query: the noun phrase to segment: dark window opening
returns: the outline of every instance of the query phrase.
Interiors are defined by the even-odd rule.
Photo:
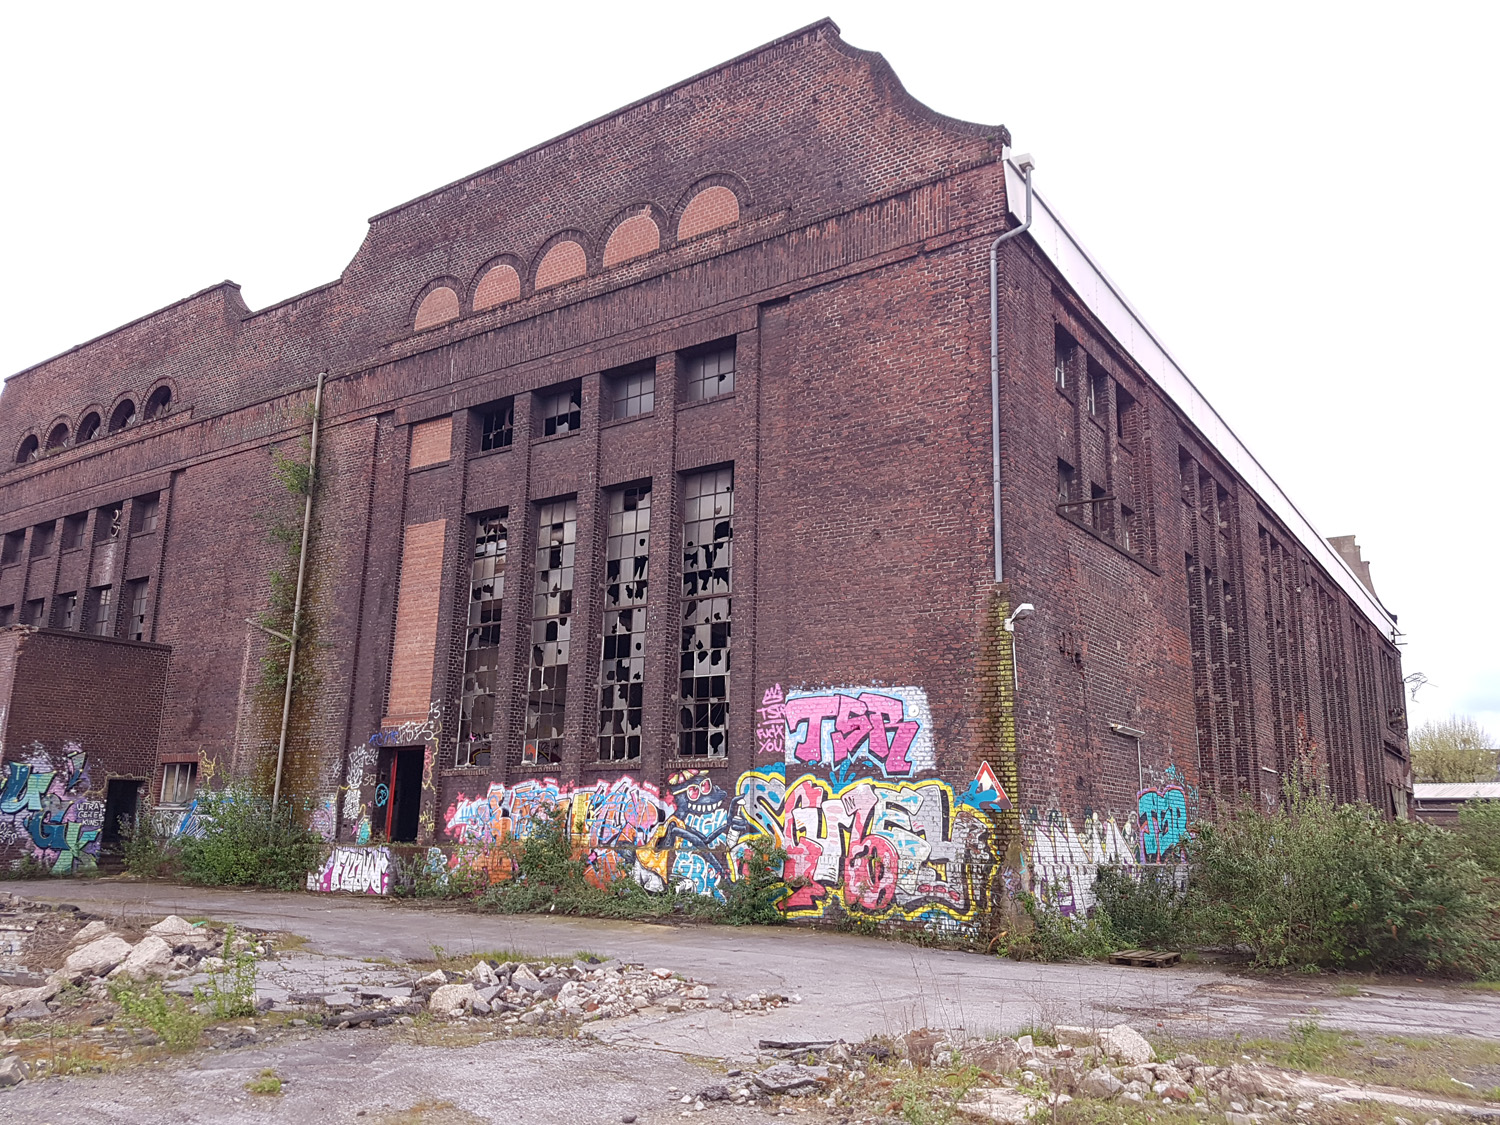
[[[550,436],[575,432],[581,427],[581,392],[579,384],[575,383],[570,386],[545,392],[540,395],[539,402],[542,436]]]
[[[735,389],[736,355],[735,341],[729,338],[683,356],[683,377],[684,399],[688,402],[700,401],[730,393]]]
[[[115,778],[107,782],[106,795],[101,842],[104,847],[114,851],[122,842],[123,830],[134,825],[138,810],[141,781]]]
[[[1055,326],[1054,337],[1054,384],[1059,391],[1066,392],[1069,388],[1068,366],[1072,360],[1077,344],[1067,332],[1059,326]]]
[[[81,444],[92,439],[97,435],[101,425],[101,416],[96,412],[89,412],[79,424],[76,436],[76,444]]]
[[[1109,410],[1109,376],[1090,359],[1088,367],[1088,385],[1087,404],[1088,414],[1102,422],[1107,417]]]
[[[378,774],[380,778],[376,795],[376,816],[384,815],[385,838],[394,843],[415,843],[419,827],[422,780],[425,754],[424,747],[397,747],[384,752],[385,759]]]
[[[136,498],[133,505],[132,518],[132,533],[137,534],[152,532],[157,529],[159,509],[159,494],[152,494]]]
[[[480,424],[480,450],[485,451],[510,447],[513,441],[514,429],[514,398],[507,398],[479,408]]]
[[[129,616],[127,634],[132,641],[145,641],[149,579],[131,580],[127,585],[127,596],[129,608]]]
[[[1061,506],[1070,504],[1072,500],[1076,475],[1074,467],[1062,459],[1057,460],[1057,503]]]
[[[19,562],[25,538],[24,529],[6,533],[0,552],[0,565],[8,565]]]
[[[1089,522],[1096,531],[1103,532],[1105,520],[1105,502],[1108,498],[1106,490],[1096,483],[1091,483],[1090,487]]]
[[[1129,507],[1121,504],[1120,513],[1120,539],[1122,547],[1129,553],[1136,553],[1138,545],[1138,539],[1135,527],[1135,512]]]
[[[654,360],[612,373],[606,373],[604,380],[609,419],[616,420],[652,413],[654,408],[655,365]]]
[[[45,447],[48,451],[63,448],[67,443],[69,435],[69,429],[66,423],[59,423],[49,432]]]
[[[15,622],[15,607],[12,603],[11,605],[0,606],[0,627],[10,626]]]
[[[51,553],[55,536],[56,521],[38,525],[33,530],[31,545],[31,557],[35,558],[47,556]]]
[[[82,546],[87,519],[86,512],[69,516],[64,519],[61,541],[61,549],[65,551],[76,549]]]
[[[96,543],[118,538],[120,533],[123,505],[118,503],[108,507],[99,509],[96,517],[94,538]]]
[[[163,417],[169,413],[172,395],[170,388],[166,386],[161,386],[154,390],[148,399],[145,407],[144,418],[148,421]]]
[[[1117,437],[1120,442],[1132,446],[1135,442],[1134,430],[1137,416],[1136,409],[1136,400],[1125,390],[1118,383],[1115,387],[1116,407],[1116,423]]]
[[[26,464],[36,457],[39,450],[39,441],[35,435],[28,435],[22,442],[18,449],[15,460],[17,464]]]
[[[180,808],[185,806],[191,801],[196,790],[198,762],[177,762],[164,765],[160,805]]]
[[[609,494],[606,551],[605,599],[600,674],[598,753],[601,761],[639,760],[641,753],[651,502],[651,488],[647,485],[615,490]]]
[[[679,751],[681,757],[724,758],[727,754],[731,627],[733,527],[733,468],[728,467],[690,475],[684,481],[682,524],[682,589],[680,635]]]
[[[1185,451],[1180,449],[1179,455],[1180,493],[1183,502],[1191,507],[1195,504],[1197,469],[1196,461]]]
[[[133,401],[126,399],[119,404],[112,414],[109,422],[108,433],[113,434],[122,430],[132,422],[135,416],[135,407]]]
[[[45,599],[33,599],[25,602],[23,606],[21,624],[40,627],[44,624]]]
[[[85,631],[98,636],[109,636],[110,623],[109,619],[112,596],[112,590],[109,585],[93,588],[90,592],[90,602],[88,610],[88,619]]]
[[[495,708],[501,648],[501,627],[505,582],[508,509],[504,508],[475,516],[475,539],[470,578],[470,595],[466,631],[464,674],[456,762],[457,767],[486,767],[490,765],[495,731]]]
[[[76,591],[59,594],[54,601],[53,622],[54,627],[66,630],[73,630],[77,624],[78,595]]]
[[[541,504],[537,509],[538,533],[534,567],[531,653],[528,677],[523,763],[536,765],[560,763],[562,756],[570,645],[570,633],[576,541],[576,500],[570,499]]]

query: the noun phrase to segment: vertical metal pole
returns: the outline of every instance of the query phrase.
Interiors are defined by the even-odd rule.
[[[1003,558],[1001,484],[999,341],[998,328],[998,250],[1001,244],[1027,231],[1032,223],[1032,199],[1031,168],[1029,162],[1023,170],[1026,193],[1025,218],[1021,226],[1003,233],[992,242],[989,256],[990,318],[990,389],[992,404],[992,463],[994,542],[994,579],[997,584],[1004,580]]]
[[[272,809],[273,820],[278,807],[289,724],[300,624],[300,613],[305,581],[307,547],[315,488],[322,391],[327,371],[318,374],[314,401],[309,461],[308,490],[306,495],[299,551],[298,570],[289,645],[289,650],[274,783]]]

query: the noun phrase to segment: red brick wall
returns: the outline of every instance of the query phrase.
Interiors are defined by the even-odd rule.
[[[403,539],[400,586],[397,602],[387,715],[400,719],[426,716],[432,696],[433,666],[437,641],[438,609],[443,593],[443,546],[446,521],[442,519],[406,527]]]

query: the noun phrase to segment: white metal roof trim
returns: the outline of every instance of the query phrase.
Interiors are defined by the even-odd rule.
[[[1323,538],[1194,385],[1125,298],[1041,196],[1033,188],[1033,220],[1029,234],[1087,306],[1168,397],[1323,567],[1376,627],[1393,640],[1398,631],[1395,620],[1366,589],[1341,556]],[[1024,211],[1025,181],[1008,158],[1005,164],[1008,199],[1011,212]]]
[[[1476,783],[1416,783],[1413,787],[1414,797],[1419,800],[1456,800],[1479,799],[1500,799],[1500,782],[1478,782]]]

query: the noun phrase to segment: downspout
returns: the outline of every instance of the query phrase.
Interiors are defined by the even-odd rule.
[[[288,639],[289,651],[278,747],[272,806],[273,822],[278,805],[288,733],[300,623],[300,610],[304,591],[307,548],[315,487],[322,391],[327,371],[318,374],[313,407],[312,428],[310,443],[308,486],[305,502],[299,550],[299,557],[292,623]]]
[[[992,458],[994,538],[995,558],[994,579],[997,584],[1003,581],[1000,430],[998,307],[998,249],[1001,244],[1026,232],[1032,223],[1032,173],[1035,162],[1028,153],[1015,158],[1012,162],[1023,176],[1026,189],[1025,218],[1021,226],[1003,233],[991,243],[989,267],[990,297],[990,385],[992,404]]]

